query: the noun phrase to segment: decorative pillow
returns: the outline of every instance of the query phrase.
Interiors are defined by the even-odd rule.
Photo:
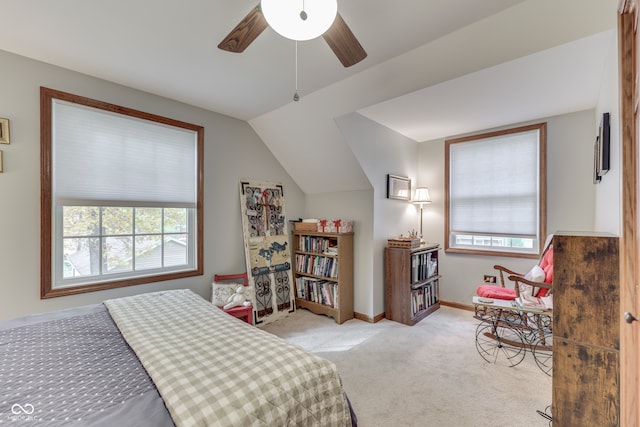
[[[545,272],[540,266],[536,265],[524,276],[525,279],[536,282],[543,282],[545,279]],[[534,296],[534,287],[523,283],[519,283],[519,287],[520,295],[524,297],[529,296]]]
[[[536,265],[532,267],[532,269],[525,275],[525,279],[536,282],[543,282],[545,278],[545,272],[540,266]]]
[[[212,292],[211,303],[219,307],[224,306],[230,296],[236,293],[236,290],[239,286],[243,288],[243,292],[245,299],[250,301],[252,296],[252,292],[253,288],[249,286],[245,287],[242,283],[232,283],[230,282],[220,283],[212,282]]]
[[[540,263],[540,267],[544,270],[545,276],[544,283],[552,283],[553,279],[553,249],[551,246],[545,253]]]

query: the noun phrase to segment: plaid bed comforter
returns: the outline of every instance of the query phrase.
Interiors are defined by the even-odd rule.
[[[226,314],[188,289],[152,293],[105,301],[106,306],[125,339],[134,351],[154,382],[177,426],[351,426],[351,421],[348,406],[335,365],[279,338],[251,326]]]

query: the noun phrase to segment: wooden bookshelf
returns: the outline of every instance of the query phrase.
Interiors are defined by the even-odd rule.
[[[439,282],[440,278],[438,256],[439,244],[428,244],[413,249],[392,247],[385,248],[385,318],[412,326],[439,308]]]
[[[305,308],[317,314],[322,314],[332,317],[339,324],[354,317],[353,302],[353,232],[347,233],[326,233],[310,231],[294,231],[292,242],[294,268],[293,273],[295,286],[296,306]]]

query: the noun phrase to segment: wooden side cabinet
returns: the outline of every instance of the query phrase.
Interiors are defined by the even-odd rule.
[[[390,247],[385,248],[385,318],[395,321],[408,325],[413,325],[439,308],[439,281],[440,277],[438,259],[439,245],[425,245],[414,249]]]
[[[553,300],[553,363],[552,408],[553,424],[560,426],[620,426],[620,343],[619,239],[609,234],[589,234],[557,233],[553,239],[554,257]]]
[[[294,231],[292,241],[293,258],[295,267],[293,272],[296,291],[296,306],[305,308],[317,314],[322,314],[332,317],[339,325],[354,317],[353,268],[353,232],[345,233],[331,233]]]

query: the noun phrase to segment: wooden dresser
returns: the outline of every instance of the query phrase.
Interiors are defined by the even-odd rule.
[[[620,422],[620,346],[619,238],[608,234],[580,234],[560,232],[554,235],[554,264],[553,293],[554,298],[553,355],[553,401],[552,408],[553,424],[561,427],[584,426],[618,426]]]

